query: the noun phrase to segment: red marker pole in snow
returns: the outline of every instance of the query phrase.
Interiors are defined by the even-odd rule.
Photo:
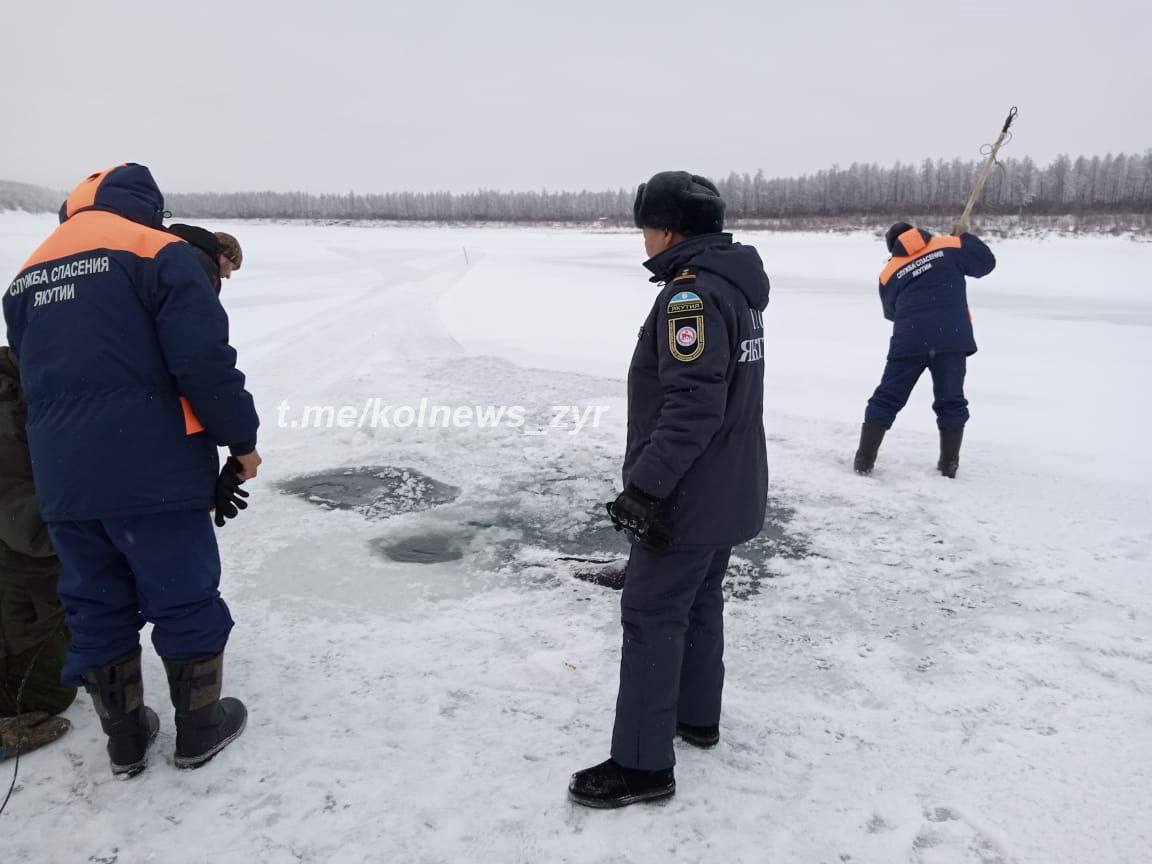
[[[1018,113],[1017,107],[1013,106],[1008,114],[1001,131],[996,140],[992,145],[980,169],[961,215],[955,224],[953,234],[958,233],[956,229],[967,230],[970,226],[971,215],[975,205],[982,194],[992,167],[1000,150],[1010,139],[1010,129]]]

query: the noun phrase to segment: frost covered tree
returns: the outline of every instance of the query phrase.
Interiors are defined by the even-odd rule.
[[[239,218],[456,222],[491,221],[528,222],[630,222],[633,190],[509,191],[484,189],[456,194],[448,191],[326,194],[261,191],[226,193],[170,194],[168,208],[180,219]],[[917,164],[897,163],[891,166],[855,162],[845,168],[837,166],[797,177],[770,178],[762,169],[754,174],[733,172],[717,182],[733,219],[779,219],[953,215],[962,207],[980,162],[928,158]],[[1139,154],[1108,154],[1102,157],[1060,155],[1044,168],[1027,157],[1001,160],[991,175],[979,211],[990,214],[1039,215],[1152,214],[1152,151]],[[65,194],[35,186],[0,181],[0,209],[55,211]]]

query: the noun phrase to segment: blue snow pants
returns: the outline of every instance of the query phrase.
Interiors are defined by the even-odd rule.
[[[58,587],[72,639],[61,677],[64,682],[80,685],[87,670],[109,664],[135,652],[139,646],[139,632],[145,623],[153,624],[152,641],[161,659],[186,660],[218,654],[224,650],[234,620],[219,593],[221,566],[211,513],[204,509],[82,521],[48,523],[48,528],[61,564]]]
[[[628,563],[621,597],[623,636],[619,689],[611,752],[613,760],[628,768],[660,771],[675,765],[674,740],[678,722],[699,726],[719,724],[724,676],[723,599],[722,586],[732,547],[682,547],[660,554],[634,543]]]
[[[961,352],[942,352],[906,357],[888,358],[881,382],[868,402],[864,421],[880,425],[888,430],[893,424],[897,415],[907,402],[917,382],[925,369],[929,369],[933,380],[934,399],[933,408],[937,417],[938,428],[942,430],[964,427],[969,418],[968,403],[964,395],[964,384],[967,354]]]

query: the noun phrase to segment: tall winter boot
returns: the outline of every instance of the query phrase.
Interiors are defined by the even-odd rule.
[[[246,725],[247,711],[243,703],[234,698],[221,698],[223,653],[213,656],[187,661],[164,661],[174,708],[177,733],[175,764],[178,769],[193,769],[203,766],[242,734]]]
[[[938,469],[943,476],[954,479],[958,470],[959,456],[964,431],[963,427],[940,430],[940,455],[938,463]]]
[[[85,689],[91,696],[103,730],[108,737],[107,749],[110,759],[113,775],[124,778],[136,776],[146,768],[148,752],[157,735],[159,724],[157,714],[143,703],[143,694],[140,653],[138,648],[134,653],[103,667],[90,669],[84,676]]]
[[[879,448],[887,431],[885,427],[875,423],[866,422],[862,424],[860,441],[858,449],[855,455],[854,468],[856,473],[864,475],[870,474],[874,467]]]

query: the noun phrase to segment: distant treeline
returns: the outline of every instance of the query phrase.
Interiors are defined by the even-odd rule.
[[[322,194],[267,192],[169,194],[166,204],[176,218],[239,218],[421,221],[438,222],[630,222],[634,190],[621,189],[613,191],[549,192],[398,192],[379,194]],[[730,218],[761,220],[898,216],[902,214],[953,215],[960,211],[981,161],[927,159],[918,165],[898,163],[889,167],[859,162],[793,178],[768,178],[765,173],[733,174],[718,180]],[[1004,160],[994,168],[978,212],[989,214],[1033,215],[1152,214],[1152,148],[1143,154],[1070,158],[1062,155],[1043,168],[1028,157]],[[57,208],[61,194],[23,184],[0,182],[0,209],[48,210]]]
[[[255,193],[172,195],[169,209],[183,217],[239,217],[456,221],[561,222],[630,221],[634,194],[633,189],[595,192],[505,192],[490,189],[464,193],[397,192],[381,194],[311,195],[300,193]],[[752,219],[918,214],[956,214],[961,209],[980,165],[979,161],[925,159],[919,166],[898,164],[889,167],[860,163],[794,178],[768,178],[762,170],[754,175],[734,173],[716,181],[728,204],[729,218]],[[979,209],[988,214],[1031,214],[1152,213],[1152,150],[1141,154],[1070,159],[1064,155],[1042,168],[1029,158],[1003,160],[993,171]]]
[[[58,209],[63,200],[62,193],[42,187],[29,184],[0,180],[0,210],[20,210],[30,212],[49,212]]]
[[[897,163],[890,167],[855,162],[847,168],[838,167],[797,178],[766,179],[762,171],[753,176],[732,174],[718,183],[732,214],[739,218],[835,217],[909,213],[957,215],[963,206],[979,168],[980,161],[926,159],[919,165]],[[1014,214],[1075,215],[1099,213],[1152,213],[1152,148],[1141,155],[1111,154],[1104,157],[1059,157],[1046,167],[1040,167],[1030,158],[1002,160],[994,167],[978,209],[987,214]]]

